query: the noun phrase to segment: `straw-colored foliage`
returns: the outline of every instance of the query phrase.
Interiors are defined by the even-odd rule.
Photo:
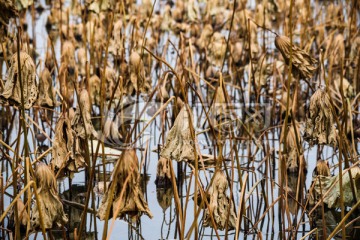
[[[22,91],[24,100],[24,105],[25,109],[30,109],[33,105],[37,99],[38,93],[38,84],[36,81],[36,76],[35,65],[33,60],[30,55],[25,52],[20,52],[20,60],[21,72],[19,75],[18,69],[18,58],[17,53],[13,54],[10,61],[10,67],[7,76],[7,80],[5,84],[4,89],[0,96],[4,97],[4,98],[14,102],[17,104],[21,104],[21,87],[19,79],[19,76],[21,74]]]
[[[50,229],[55,226],[60,227],[67,223],[68,219],[64,211],[62,203],[58,194],[56,180],[53,172],[45,163],[41,163],[37,165],[35,173],[38,194],[39,198],[39,203],[45,229]],[[34,229],[40,228],[40,211],[35,203],[31,212],[31,227]]]

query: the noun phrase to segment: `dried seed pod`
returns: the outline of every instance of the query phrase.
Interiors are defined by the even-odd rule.
[[[108,190],[104,195],[100,204],[97,215],[101,220],[105,219],[108,206],[111,204],[109,218],[116,217],[123,218],[127,213],[132,217],[138,217],[143,213],[152,218],[152,215],[144,198],[139,182],[139,178],[140,176],[138,166],[138,159],[134,149],[130,149],[128,150],[124,150],[116,163]],[[110,196],[112,191],[115,195]],[[122,190],[124,194],[121,194]]]
[[[234,206],[232,202],[228,196],[226,196],[226,192],[228,187],[228,182],[225,175],[221,170],[217,170],[214,175],[211,181],[211,184],[208,190],[208,196],[210,196],[210,200],[208,208],[206,208],[205,213],[204,226],[209,226],[213,228],[209,209],[211,210],[212,216],[216,225],[217,229],[222,230],[227,226],[229,230],[236,228],[236,214],[234,210]]]
[[[56,180],[53,172],[47,165],[43,163],[39,163],[36,168],[35,175],[38,189],[37,189],[40,202],[39,204],[40,206],[45,229],[50,229],[56,226],[60,227],[67,223],[68,219],[63,209],[63,206],[57,191],[56,184]],[[37,205],[35,203],[31,213],[31,227],[34,229],[38,229],[40,226],[40,215]]]
[[[40,106],[49,107],[55,107],[54,91],[52,83],[52,78],[50,73],[48,69],[46,68],[45,67],[41,74],[39,81],[39,94],[38,103]]]
[[[191,136],[190,127],[190,121],[192,117],[191,113],[187,109],[185,105],[184,105],[176,118],[173,126],[170,130],[167,137],[165,146],[163,148],[160,154],[161,157],[168,159],[174,159],[177,161],[181,161],[194,160],[195,158],[194,152],[195,148],[193,140]]]
[[[21,77],[22,85],[23,89],[24,105],[25,109],[30,109],[36,101],[38,94],[38,85],[36,81],[36,71],[34,62],[32,58],[25,52],[20,52]],[[0,96],[1,96],[8,100],[13,101],[17,104],[21,104],[21,91],[18,70],[18,57],[16,52],[11,58],[10,62],[11,66],[8,73],[8,79],[5,84],[4,89]]]
[[[336,131],[335,124],[331,110],[331,105],[330,100],[326,92],[322,89],[318,89],[312,96],[310,99],[309,115],[306,121],[305,134],[304,138],[312,145],[314,144],[329,144],[335,146],[337,145],[336,137],[337,135]]]
[[[157,188],[167,188],[171,186],[171,179],[170,166],[169,162],[170,160],[163,157],[160,157],[157,164],[157,170],[155,183]]]
[[[292,48],[292,72],[295,76],[300,75],[300,78],[304,78],[308,79],[312,77],[314,74],[318,64],[317,60],[312,57],[307,53],[305,51],[294,45],[290,46],[290,40],[288,37],[284,36],[276,36],[275,39],[275,45],[280,51],[287,65],[289,64],[290,58],[290,48]]]

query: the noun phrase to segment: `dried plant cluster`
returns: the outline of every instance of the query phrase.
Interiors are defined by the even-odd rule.
[[[309,115],[306,121],[305,134],[305,138],[312,144],[327,144],[337,146],[337,136],[334,117],[331,108],[332,108],[329,97],[323,89],[319,89],[310,97]]]
[[[273,233],[273,238],[298,239],[307,234],[312,238],[319,236],[355,238],[360,221],[350,219],[345,210],[354,211],[357,207],[359,182],[358,171],[360,128],[360,39],[359,24],[360,2],[355,0],[298,0],[294,1],[266,0],[216,0],[136,1],[90,0],[54,1],[0,0],[0,239],[37,238],[31,235],[43,230],[44,238],[58,239],[117,238],[147,238],[182,239],[231,238],[242,239],[251,235],[260,239]],[[336,208],[342,218],[333,225],[327,223],[328,209]],[[307,181],[314,167],[313,182]]]

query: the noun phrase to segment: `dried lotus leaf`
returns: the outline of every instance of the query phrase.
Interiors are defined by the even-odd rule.
[[[72,171],[76,171],[77,170],[74,165],[73,160],[73,156],[74,136],[73,131],[71,128],[71,122],[67,117],[63,116],[59,118],[59,119],[56,125],[52,153],[52,158],[51,163],[52,167],[55,171],[59,171],[65,169]]]
[[[36,101],[38,94],[38,85],[36,81],[36,69],[33,59],[25,52],[20,52],[21,77],[23,90],[24,104],[25,109],[30,109]],[[21,91],[19,79],[18,68],[18,58],[16,52],[11,58],[10,62],[11,66],[8,73],[8,79],[5,84],[4,89],[0,96],[4,97],[6,99],[13,101],[17,104],[21,104]]]
[[[226,46],[226,42],[225,38],[221,33],[217,32],[215,32],[211,39],[211,41],[207,49],[207,59],[209,63],[218,67],[221,67],[225,56]]]
[[[191,113],[189,113],[185,105],[184,105],[176,118],[173,126],[170,130],[167,137],[165,145],[160,154],[160,156],[169,159],[174,159],[177,161],[185,161],[190,160],[195,161],[195,156],[194,154],[195,148],[193,140],[191,136],[190,123],[191,117],[192,119]]]
[[[82,139],[86,139],[90,137],[91,136],[97,137],[97,133],[94,128],[91,121],[91,107],[89,95],[87,90],[86,89],[82,89],[80,93],[78,106],[76,109],[74,117],[72,120],[71,125],[72,125],[75,132],[76,137],[78,137]]]
[[[305,132],[304,138],[312,144],[329,144],[335,146],[337,145],[336,137],[337,135],[336,131],[335,124],[331,110],[332,107],[330,101],[329,97],[326,92],[322,89],[318,89],[312,96],[310,99],[309,115],[306,121]]]
[[[60,227],[67,223],[68,219],[64,211],[62,202],[61,202],[56,186],[56,180],[54,174],[50,168],[44,163],[39,163],[36,168],[35,175],[38,188],[39,203],[41,210],[44,225],[45,229],[50,229],[56,226]],[[40,215],[37,204],[34,204],[31,214],[31,227],[34,229],[38,229],[40,226]]]
[[[212,179],[211,184],[208,190],[208,196],[210,196],[210,200],[208,208],[206,208],[205,213],[204,226],[207,227],[207,226],[214,227],[211,220],[210,211],[211,211],[214,221],[216,225],[217,229],[222,230],[227,226],[229,230],[236,228],[236,215],[233,204],[229,197],[225,194],[228,188],[228,182],[225,175],[222,171],[216,171]],[[230,207],[230,212],[228,211]]]
[[[143,61],[137,51],[132,51],[130,58],[129,65],[130,69],[130,80],[132,84],[133,89],[138,93],[148,93],[151,87],[151,83],[150,79],[147,79],[145,75],[145,70]]]
[[[48,69],[46,68],[45,67],[41,74],[39,81],[39,95],[38,102],[40,106],[49,107],[55,107],[55,102],[53,92],[52,78],[50,73]]]
[[[161,157],[160,158],[157,164],[157,170],[155,183],[158,189],[159,188],[167,188],[171,186],[171,178],[170,165],[169,161],[171,161],[171,160]]]
[[[287,65],[289,65],[290,59],[290,50],[292,47],[292,72],[296,77],[298,73],[299,74],[301,79],[302,78],[308,79],[313,76],[317,68],[317,64],[318,64],[317,60],[312,57],[307,53],[303,50],[293,44],[291,47],[290,43],[290,39],[288,37],[284,36],[276,36],[275,41],[275,45],[280,51]]]
[[[11,18],[15,18],[18,14],[18,12],[15,6],[14,5],[14,1],[10,0],[4,0],[0,1],[0,25],[2,25],[7,26],[10,19]]]
[[[312,197],[316,200],[319,200],[320,196],[323,195],[323,202],[330,208],[336,208],[340,207],[340,192],[339,175],[333,176],[323,176],[319,175],[314,178],[313,181],[315,183]],[[349,171],[351,173],[352,180],[354,184],[356,199],[360,199],[360,191],[358,182],[360,178],[360,167],[355,166],[350,169],[343,171],[342,182],[344,205],[350,207],[356,202],[354,198],[351,186],[350,177]]]
[[[109,189],[104,195],[98,210],[97,216],[103,221],[106,217],[106,212],[109,205],[110,209],[110,213],[109,218],[116,217],[123,218],[127,214],[133,217],[139,216],[144,213],[152,219],[152,215],[144,198],[139,182],[139,178],[140,176],[138,166],[138,159],[134,149],[130,149],[123,151],[114,168],[112,175],[112,179],[108,188]],[[114,195],[110,197],[110,195],[113,190]]]

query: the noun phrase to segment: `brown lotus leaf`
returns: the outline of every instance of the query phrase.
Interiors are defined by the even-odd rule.
[[[52,78],[48,68],[44,68],[44,69],[41,74],[39,81],[39,93],[38,102],[40,106],[49,107],[55,107],[54,91],[52,82]]]
[[[352,98],[356,96],[355,91],[353,87],[349,81],[345,78],[343,78],[342,83],[342,87],[341,84],[341,79],[340,75],[337,74],[335,77],[334,83],[334,87],[337,94],[338,96],[339,94],[341,99],[341,86],[345,97],[348,98]]]
[[[80,75],[85,76],[86,74],[86,63],[87,59],[86,54],[86,49],[83,47],[82,47],[78,49],[77,53],[77,57],[78,61],[77,60],[77,65],[79,72]]]
[[[160,157],[157,164],[157,168],[155,184],[156,184],[157,188],[166,188],[171,186],[171,176],[170,165],[169,161],[172,161],[163,157]]]
[[[77,85],[78,71],[74,59],[70,59],[69,62],[63,62],[60,67],[59,71],[60,91],[61,94],[64,99],[68,105],[68,108],[72,106],[74,101],[75,85]]]
[[[53,172],[47,165],[43,163],[39,163],[36,168],[35,174],[37,186],[37,190],[39,198],[39,203],[41,210],[44,225],[45,229],[50,229],[55,226],[59,227],[62,226],[68,222],[68,219],[64,211],[62,203],[57,190],[56,184],[56,180]],[[36,229],[40,227],[40,213],[38,209],[37,204],[34,204],[31,213],[31,228]]]
[[[312,193],[312,198],[316,201],[320,201],[321,195],[323,195],[322,201],[330,208],[336,208],[340,207],[340,192],[339,175],[333,176],[326,176],[320,175],[313,178],[314,186],[314,190]],[[360,167],[355,166],[345,170],[344,169],[342,178],[343,198],[345,206],[352,207],[356,201],[355,201],[352,190],[350,181],[353,181],[355,190],[356,199],[360,199],[360,191],[358,182],[360,178]],[[351,180],[349,172],[351,172]]]
[[[78,106],[76,109],[74,118],[71,122],[71,124],[75,132],[76,137],[83,139],[87,139],[92,136],[97,137],[97,133],[94,128],[91,121],[91,107],[89,95],[87,90],[86,89],[82,89],[80,93],[79,99]]]
[[[206,24],[208,25],[205,25],[201,32],[201,34],[200,38],[196,40],[195,44],[199,49],[200,51],[204,51],[208,46],[210,42],[211,37],[213,34],[213,29],[211,25],[210,24]]]
[[[84,167],[85,163],[83,158],[79,156],[80,148],[83,150],[85,149],[84,146],[80,146],[79,138],[75,138],[75,134],[71,127],[71,123],[69,119],[65,116],[61,116],[58,121],[55,128],[55,135],[53,144],[51,165],[54,170],[57,171],[65,170],[70,172],[70,177],[73,172],[77,172],[79,168]]]
[[[124,137],[120,134],[119,129],[118,123],[116,118],[115,121],[112,121],[112,119],[107,119],[104,125],[103,136],[104,142],[108,143],[119,144],[123,138]]]
[[[212,216],[216,225],[217,229],[224,230],[227,224],[229,230],[236,228],[236,215],[233,204],[229,197],[225,194],[228,188],[228,182],[225,175],[222,171],[217,170],[212,178],[210,187],[207,192],[210,197],[209,207],[205,209],[205,213],[204,226],[209,227],[207,226],[213,227],[210,214],[212,214]]]
[[[139,165],[135,150],[133,149],[128,149],[123,151],[114,168],[109,186],[103,197],[99,207],[97,216],[103,221],[106,217],[106,212],[109,205],[110,209],[110,213],[109,218],[116,217],[123,218],[127,214],[132,217],[136,217],[145,214],[152,218],[152,215],[144,198],[139,182],[140,175],[138,170]],[[114,196],[111,196],[111,192],[113,192]],[[123,190],[123,196],[120,195]]]
[[[330,170],[329,166],[328,161],[320,159],[320,160],[317,161],[317,164],[315,170],[314,168],[313,176],[320,176],[318,175],[325,176],[330,176]]]
[[[90,77],[89,82],[89,94],[91,99],[91,103],[95,105],[100,105],[100,92],[101,82],[100,78],[96,75],[94,75]]]
[[[192,116],[191,112],[188,111],[185,105],[184,105],[176,118],[173,126],[170,130],[167,136],[165,145],[161,151],[160,156],[167,159],[174,159],[177,161],[181,161],[194,160],[195,158],[194,151],[195,153],[195,148],[193,140],[191,136],[190,123]]]
[[[305,130],[305,134],[304,138],[312,145],[314,144],[329,144],[335,146],[337,145],[336,137],[337,135],[335,126],[335,122],[331,110],[331,105],[330,100],[326,92],[322,89],[318,89],[312,96],[310,99],[310,103],[309,112],[306,122]]]
[[[292,47],[292,74],[294,74],[294,76],[300,75],[300,78],[304,78],[307,79],[311,78],[314,74],[317,68],[317,64],[318,64],[317,60],[312,57],[307,53],[303,50],[293,44],[291,47],[290,43],[290,39],[288,37],[284,36],[276,36],[275,39],[275,45],[280,51],[284,59],[286,64],[289,65],[290,59],[290,52]]]
[[[20,220],[20,224],[23,226],[27,226],[27,224],[30,219],[30,218],[23,202],[20,197],[18,200],[17,198],[17,205],[18,217],[16,217]],[[11,207],[13,208],[9,211],[10,215],[9,221],[9,225],[13,225],[14,221],[15,223],[14,213],[15,215],[14,207]]]
[[[221,67],[225,56],[226,46],[226,42],[225,38],[221,33],[217,32],[215,32],[212,37],[207,49],[207,59],[209,62],[209,63],[218,67]]]
[[[295,133],[294,127],[292,125],[288,127],[288,132],[286,141],[287,143],[288,154],[285,153],[284,155],[286,163],[286,169],[290,172],[294,173],[305,170],[306,168],[306,164],[304,156],[302,153],[302,141],[298,124],[296,124],[296,134]],[[300,149],[298,151],[297,141],[298,141]],[[297,135],[298,139],[296,141],[296,136]],[[299,168],[302,166],[302,169]]]
[[[115,89],[117,81],[116,73],[114,69],[109,67],[106,67],[105,75],[106,85],[106,100],[110,100],[111,97],[114,91],[115,91],[114,95],[114,99],[119,99],[121,94],[119,86]]]
[[[138,93],[148,93],[151,87],[151,83],[150,79],[147,79],[145,75],[144,63],[139,54],[137,51],[132,51],[130,58],[129,64],[130,78],[132,85],[131,89],[135,90]],[[134,91],[128,90],[127,93],[131,93]]]
[[[18,12],[14,5],[14,1],[10,0],[1,0],[0,3],[0,23],[5,26],[7,26],[10,19],[11,18],[15,18],[18,14]]]
[[[23,89],[24,105],[25,109],[30,109],[36,101],[38,94],[38,85],[36,81],[36,69],[33,59],[25,52],[20,52],[21,77],[22,85]],[[7,81],[5,82],[4,91],[0,95],[6,99],[13,101],[17,104],[21,104],[21,91],[18,70],[18,58],[17,53],[12,55],[10,62],[11,67],[9,68]]]

